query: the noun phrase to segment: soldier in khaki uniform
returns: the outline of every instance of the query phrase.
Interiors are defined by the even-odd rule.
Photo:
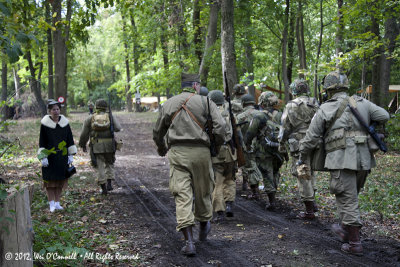
[[[257,166],[254,153],[249,152],[245,151],[244,155],[245,155],[246,164],[242,170],[243,177],[247,177],[252,192],[248,196],[249,199],[253,199],[258,200],[259,198],[258,186],[262,179],[262,175]],[[242,97],[243,112],[237,115],[237,123],[241,124],[240,128],[242,136],[246,136],[247,131],[249,127],[251,121],[260,111],[254,107],[256,103],[254,98],[251,94],[247,94]],[[242,146],[245,147],[244,143]],[[247,181],[243,181],[244,183]]]
[[[369,150],[367,132],[350,110],[349,105],[356,107],[366,123],[370,124],[372,120],[377,123],[385,123],[389,118],[389,114],[382,108],[363,98],[355,95],[350,98],[346,92],[349,86],[347,76],[336,71],[328,74],[324,80],[324,87],[327,91],[329,100],[322,104],[312,120],[305,137],[300,143],[300,160],[298,164],[303,164],[302,159],[306,157],[316,146],[320,137],[324,135],[324,142],[326,153],[325,166],[331,173],[330,192],[335,195],[341,224],[332,225],[333,232],[338,235],[342,242],[346,242],[341,247],[342,251],[362,256],[363,251],[359,231],[362,225],[358,203],[358,195],[365,182],[370,169],[376,165],[373,154]]]
[[[279,181],[280,176],[279,169],[283,163],[284,159],[278,150],[279,143],[277,138],[279,131],[282,113],[274,108],[279,102],[278,97],[270,91],[261,93],[259,100],[259,105],[263,110],[256,115],[251,121],[244,140],[248,152],[253,151],[251,146],[254,138],[256,138],[255,146],[254,147],[257,166],[263,175],[264,183],[264,189],[268,196],[269,203],[266,207],[267,210],[274,211],[276,206],[275,196]]]
[[[176,206],[177,230],[183,233],[186,243],[181,251],[184,255],[193,256],[196,252],[193,240],[192,227],[195,223],[195,219],[200,222],[199,240],[204,242],[211,227],[210,223],[213,213],[212,209],[211,196],[214,184],[214,179],[210,151],[210,139],[204,128],[208,113],[211,117],[215,139],[217,145],[223,144],[225,140],[225,123],[214,102],[208,101],[207,97],[196,94],[200,92],[199,75],[182,74],[182,93],[169,99],[164,103],[153,131],[153,138],[160,156],[165,156],[168,150],[168,158],[170,165],[170,180],[169,187],[175,199]],[[194,195],[194,208],[193,212],[193,199]]]
[[[296,97],[294,100],[288,102],[283,112],[280,131],[278,138],[281,148],[285,147],[285,143],[288,139],[290,153],[292,160],[291,172],[297,179],[300,196],[306,208],[306,212],[300,213],[299,217],[303,219],[313,220],[315,217],[314,212],[316,212],[317,208],[314,201],[316,188],[315,183],[315,176],[312,170],[310,179],[300,179],[297,174],[296,164],[299,159],[299,142],[305,135],[309,125],[319,105],[316,99],[312,97],[309,97],[309,87],[305,80],[301,79],[291,84],[292,95]],[[310,157],[307,157],[306,161],[310,163]]]
[[[113,190],[111,182],[114,178],[115,174],[114,175],[115,149],[115,144],[114,146],[110,128],[110,123],[109,114],[107,111],[108,106],[106,101],[103,99],[98,99],[95,104],[95,114],[89,116],[84,122],[82,131],[80,136],[79,145],[85,153],[87,151],[86,144],[90,138],[90,144],[89,142],[92,165],[98,170],[98,184],[101,186],[102,194],[106,195],[108,190],[109,191]],[[121,130],[120,124],[113,114],[112,118],[112,122],[114,126],[114,131],[117,132]],[[97,121],[96,118],[100,118],[102,125],[97,125]]]
[[[229,113],[224,107],[225,100],[222,92],[218,90],[214,90],[209,93],[210,99],[217,105],[218,109],[225,121],[225,131],[226,135],[224,144],[218,147],[218,154],[214,157],[212,157],[213,168],[215,176],[215,187],[212,196],[213,211],[217,213],[217,216],[214,220],[214,222],[220,222],[224,220],[224,211],[227,217],[233,217],[232,205],[235,199],[236,189],[236,184],[234,178],[236,155],[232,150],[230,144],[232,137],[232,127],[230,122]]]

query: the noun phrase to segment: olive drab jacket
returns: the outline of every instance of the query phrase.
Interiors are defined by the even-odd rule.
[[[228,110],[226,110],[225,105],[220,105],[222,106],[217,106],[217,107],[223,118],[225,122],[225,133],[224,144],[221,145],[218,149],[218,154],[214,157],[212,157],[212,162],[213,164],[218,163],[228,163],[236,160],[237,159],[236,152],[237,151],[233,152],[229,143],[231,141],[232,137],[232,133],[233,133]]]
[[[90,141],[90,149],[92,149],[94,154],[109,153],[116,153],[113,149],[113,142],[111,132],[110,130],[99,131],[95,131],[92,127],[92,118],[97,114],[102,114],[109,113],[101,111],[96,111],[96,113],[90,116],[85,120],[83,124],[83,128],[80,136],[79,145],[81,147],[85,147],[89,139]],[[118,120],[117,120],[113,114],[113,118],[114,130],[115,132],[119,132],[121,130],[121,126]]]
[[[184,91],[184,92],[169,99],[164,103],[159,113],[159,117],[153,130],[153,140],[159,148],[169,148],[174,145],[203,145],[209,147],[210,145],[210,138],[204,130],[204,125],[206,124],[207,116],[209,111],[212,118],[213,132],[217,146],[223,144],[225,140],[225,122],[217,108],[216,104],[210,100],[209,105],[210,109],[208,109],[207,101],[207,97]],[[186,102],[186,109],[194,116],[197,122],[190,115],[182,106]]]
[[[325,133],[329,128],[336,115],[343,101],[351,99],[346,92],[340,92],[333,95],[331,99],[322,104],[312,120],[305,137],[300,141],[300,154],[310,154],[318,143],[319,138],[325,135],[324,142],[326,152],[325,167],[330,170],[338,170],[342,169],[357,170],[369,170],[376,165],[373,154],[369,150],[367,141],[368,137],[367,132],[352,113],[349,107],[346,106],[343,113],[332,125],[329,132]],[[354,95],[352,97],[360,114],[368,125],[373,121],[380,123],[384,123],[389,119],[389,115],[387,111],[371,102],[361,97]]]
[[[244,122],[248,122],[246,123],[241,125],[240,128],[241,132],[244,137],[249,127],[251,121],[257,113],[261,112],[252,105],[250,105],[243,108],[243,112],[237,115],[237,124],[243,123]]]
[[[234,99],[231,100],[232,110],[233,115],[234,113],[235,118],[237,118],[237,115],[242,112],[243,112],[243,108],[241,100],[241,98],[237,96],[235,96]]]
[[[288,140],[290,152],[293,154],[298,153],[299,149],[299,141],[304,137],[313,117],[319,106],[318,102],[315,98],[304,95],[302,95],[293,100],[288,102],[283,112],[281,119],[281,124],[280,133],[278,138],[280,143],[284,142]]]

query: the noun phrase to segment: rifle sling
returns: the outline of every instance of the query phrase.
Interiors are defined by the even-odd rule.
[[[336,121],[336,120],[340,118],[344,112],[345,109],[349,102],[349,98],[351,97],[346,97],[341,103],[341,104],[336,114],[335,118],[331,121],[329,126],[327,130],[324,135],[324,139],[326,136],[330,131],[332,127]]]
[[[185,101],[182,105],[181,108],[178,109],[173,116],[171,121],[175,120],[174,119],[183,108],[189,115],[196,124],[204,131],[205,129],[203,125],[198,121],[191,111],[187,108],[186,104],[189,100],[189,99],[196,94],[192,93]]]

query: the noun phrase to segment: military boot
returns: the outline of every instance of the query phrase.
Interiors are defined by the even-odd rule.
[[[211,229],[211,225],[209,221],[205,221],[207,222],[200,222],[199,240],[200,241],[205,241],[207,238],[207,236]]]
[[[347,228],[348,230],[348,226],[339,224],[333,224],[331,227],[331,231],[338,237],[341,242],[346,243],[349,241],[349,234]]]
[[[113,189],[111,181],[113,180],[109,179],[107,181],[107,191],[112,191]]]
[[[194,245],[192,229],[192,226],[187,226],[189,227],[182,228],[181,230],[184,236],[185,240],[185,245],[182,247],[181,252],[182,254],[191,257],[189,256],[194,256],[196,253],[196,249]]]
[[[275,193],[268,193],[269,204],[266,205],[265,209],[271,211],[275,211],[276,207],[276,204]]]
[[[248,189],[248,178],[243,176],[242,191],[247,191]]]
[[[224,211],[217,211],[217,213],[216,217],[214,217],[212,222],[214,223],[218,223],[223,222],[225,218],[224,213]]]
[[[249,186],[251,187],[251,194],[250,194],[246,197],[251,200],[259,200],[258,185],[253,185]]]
[[[104,195],[107,195],[108,192],[107,191],[106,184],[101,184],[100,187],[101,185],[102,193],[100,194]]]
[[[231,217],[235,216],[233,214],[232,207],[233,209],[233,202],[231,201],[227,201],[226,204],[226,217]]]
[[[313,220],[315,219],[314,210],[314,202],[312,201],[304,201],[304,203],[306,210],[305,212],[301,212],[298,216],[300,219],[309,220]]]
[[[315,213],[319,211],[319,209],[315,201],[313,201],[313,212]]]
[[[341,248],[341,250],[347,253],[353,254],[358,256],[362,256],[363,254],[363,248],[360,240],[360,236],[359,232],[361,227],[357,226],[347,226],[348,231],[349,235],[348,234],[349,243],[344,243]]]

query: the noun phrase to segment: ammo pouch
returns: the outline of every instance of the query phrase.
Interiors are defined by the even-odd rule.
[[[342,149],[346,147],[346,138],[345,129],[343,128],[338,128],[340,129],[336,129],[329,133],[327,137],[325,139],[325,147],[326,153],[328,153],[337,150]]]
[[[370,153],[374,154],[375,153],[380,150],[379,149],[379,148],[377,144],[373,138],[372,139],[371,135],[368,135],[367,140],[368,146]]]
[[[289,138],[288,140],[289,146],[289,150],[291,154],[295,154],[299,152],[299,142],[298,140],[293,138]]]

